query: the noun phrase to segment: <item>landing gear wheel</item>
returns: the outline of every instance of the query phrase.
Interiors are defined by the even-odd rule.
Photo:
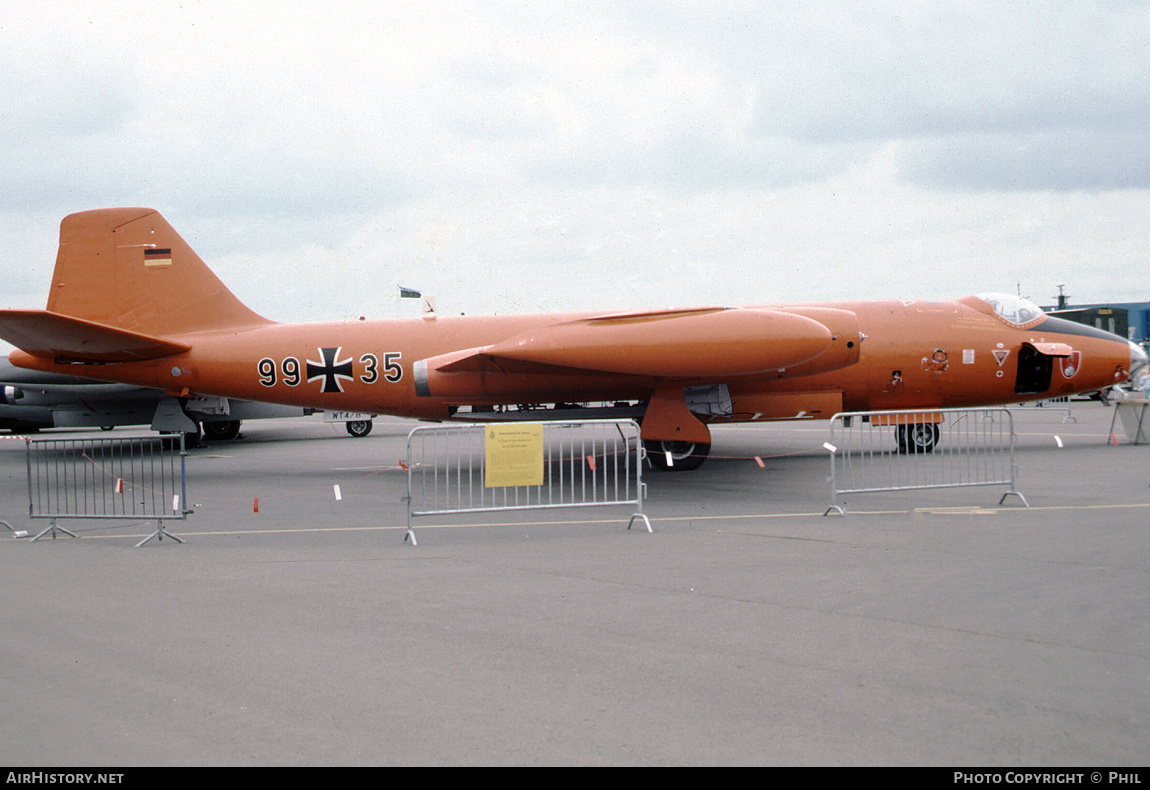
[[[903,454],[920,454],[933,452],[940,438],[940,430],[936,424],[924,423],[923,424],[903,425],[898,426],[897,433],[899,452]]]
[[[202,429],[205,438],[211,441],[229,441],[235,439],[239,434],[241,425],[241,421],[237,420],[231,420],[227,421],[219,421],[203,422]]]
[[[353,420],[346,423],[347,432],[353,437],[359,438],[366,436],[371,432],[373,425],[371,420]]]
[[[697,469],[708,457],[711,443],[694,443],[678,441],[645,441],[644,446],[653,468],[661,470],[686,471]],[[670,456],[670,465],[668,461],[668,452]]]

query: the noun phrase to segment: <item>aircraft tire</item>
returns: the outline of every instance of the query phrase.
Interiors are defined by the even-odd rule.
[[[346,422],[346,427],[347,431],[352,437],[359,438],[367,436],[371,432],[373,425],[372,420],[354,420]]]
[[[239,434],[241,426],[241,420],[230,420],[228,421],[206,421],[202,423],[202,430],[205,438],[211,441],[229,441],[235,439]]]
[[[933,452],[940,439],[940,430],[936,424],[899,425],[897,433],[899,452],[903,454],[923,454]]]
[[[709,455],[711,443],[694,443],[671,441],[645,441],[644,445],[647,452],[647,457],[654,469],[676,471],[687,471],[699,468]],[[671,464],[668,465],[667,452],[671,454]]]

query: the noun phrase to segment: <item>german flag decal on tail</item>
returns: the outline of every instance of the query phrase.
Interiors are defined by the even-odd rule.
[[[144,264],[146,267],[169,266],[172,264],[172,253],[170,248],[163,248],[161,249],[146,249],[144,252]]]

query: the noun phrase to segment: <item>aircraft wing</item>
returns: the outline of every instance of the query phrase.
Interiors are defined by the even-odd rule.
[[[191,348],[186,345],[44,310],[0,310],[0,337],[31,355],[66,363],[76,362],[101,363],[129,362],[160,358],[184,352]]]
[[[600,316],[538,327],[491,345],[455,352],[426,360],[426,369],[444,374],[498,371],[519,373],[580,370],[616,374],[692,379],[746,375],[789,368],[818,356],[833,342],[833,332],[821,322],[795,313],[769,309],[712,307],[686,310],[666,310]]]

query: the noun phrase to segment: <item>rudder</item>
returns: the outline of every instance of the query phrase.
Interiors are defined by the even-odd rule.
[[[46,310],[147,335],[167,336],[199,331],[245,327],[271,323],[241,303],[157,211],[146,208],[110,208],[70,214],[61,222],[60,245]]]

